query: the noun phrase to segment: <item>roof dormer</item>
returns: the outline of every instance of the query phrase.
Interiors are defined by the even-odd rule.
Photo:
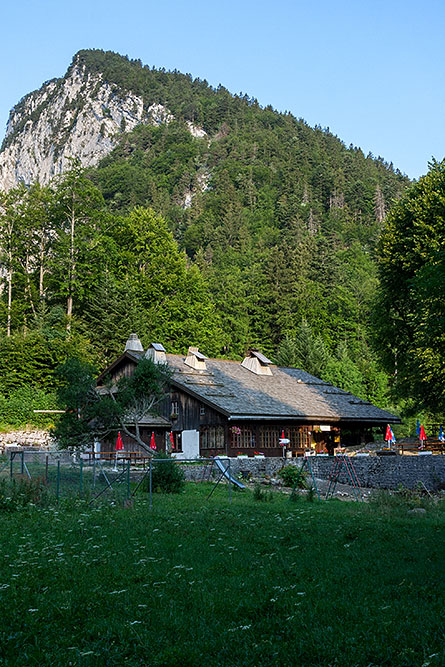
[[[189,347],[187,356],[184,362],[187,365],[196,370],[202,371],[206,370],[206,361],[207,357],[201,353],[199,351],[197,347]]]
[[[272,375],[272,372],[269,366],[272,362],[260,352],[258,350],[252,349],[248,353],[244,360],[242,361],[241,366],[254,373],[258,375]]]
[[[163,345],[159,343],[151,343],[148,348],[144,356],[152,361],[156,364],[163,364],[167,363],[166,351]]]

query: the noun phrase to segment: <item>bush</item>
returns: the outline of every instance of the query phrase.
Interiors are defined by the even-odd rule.
[[[30,386],[16,389],[12,391],[7,395],[0,393],[0,403],[1,425],[3,427],[22,428],[31,425],[41,428],[45,428],[51,425],[54,421],[54,414],[34,413],[34,409],[58,409],[57,398],[55,392],[45,390]]]
[[[273,499],[273,495],[271,491],[266,491],[261,489],[260,483],[256,483],[254,487],[253,496],[254,500],[257,501],[271,502]]]
[[[39,478],[34,479],[21,478],[17,479],[4,479],[0,480],[0,511],[7,512],[13,512],[29,505],[35,505],[44,506],[48,504],[49,500],[49,496],[47,488],[43,480]]]
[[[298,484],[298,488],[308,488],[305,479],[305,474],[300,472],[300,468],[296,466],[291,465],[287,465],[281,469],[278,473],[282,480],[284,486],[293,488],[299,478]]]
[[[152,463],[152,489],[154,492],[173,493],[179,493],[183,491],[185,484],[184,472],[176,462],[172,458],[165,454],[157,454]],[[149,492],[149,478],[147,474],[144,484],[144,490]]]

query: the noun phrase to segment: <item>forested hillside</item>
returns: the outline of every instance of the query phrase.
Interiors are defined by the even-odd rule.
[[[156,70],[112,53],[81,50],[72,63],[86,78],[99,75],[117,97],[131,94],[143,99],[144,108],[162,109],[158,122],[141,122],[128,133],[124,122],[113,139],[115,147],[97,166],[85,172],[74,162],[69,174],[46,187],[19,188],[3,194],[0,223],[3,274],[0,310],[0,359],[10,352],[12,340],[22,341],[24,336],[62,339],[101,365],[121,348],[130,330],[137,330],[144,343],[157,339],[171,351],[184,351],[188,344],[198,344],[207,355],[240,357],[248,346],[257,346],[274,360],[300,365],[382,405],[386,400],[386,381],[369,346],[370,309],[378,285],[375,250],[386,211],[408,185],[408,179],[383,160],[346,146],[326,129],[309,127],[302,119],[261,106],[253,98],[210,87],[206,82],[180,73]],[[14,371],[0,381],[3,392],[28,383],[42,386],[43,380],[31,371],[24,380]],[[71,105],[84,105],[81,92]],[[3,148],[16,140],[12,131]],[[42,365],[56,363],[44,358]]]

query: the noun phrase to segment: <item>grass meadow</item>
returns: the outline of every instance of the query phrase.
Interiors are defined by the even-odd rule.
[[[146,665],[151,666],[240,665],[437,666],[444,665],[444,510],[437,504],[429,503],[425,514],[410,514],[407,502],[382,495],[369,504],[333,501],[321,502],[299,497],[293,502],[279,492],[257,501],[252,491],[234,493],[229,506],[227,488],[221,487],[207,500],[210,484],[188,484],[182,495],[154,495],[152,509],[142,494],[131,507],[65,499],[57,506],[27,506],[18,511],[0,512],[0,665]]]

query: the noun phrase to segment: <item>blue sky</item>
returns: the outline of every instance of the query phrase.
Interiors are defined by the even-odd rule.
[[[4,4],[1,15],[3,28],[0,49],[2,68],[0,92],[0,137],[4,136],[9,110],[25,94],[40,87],[44,81],[64,74],[74,54],[82,48],[99,48],[141,59],[144,64],[187,72],[216,86],[220,83],[234,93],[244,92],[281,111],[287,110],[311,124],[328,128],[348,145],[353,144],[384,158],[412,178],[417,178],[426,172],[432,156],[441,161],[445,155],[445,85],[443,48],[445,27],[445,2],[441,0],[385,0],[321,0],[315,3],[298,0],[244,0],[222,2],[169,0],[134,0],[130,3],[96,0],[66,3],[61,0],[21,0]]]

